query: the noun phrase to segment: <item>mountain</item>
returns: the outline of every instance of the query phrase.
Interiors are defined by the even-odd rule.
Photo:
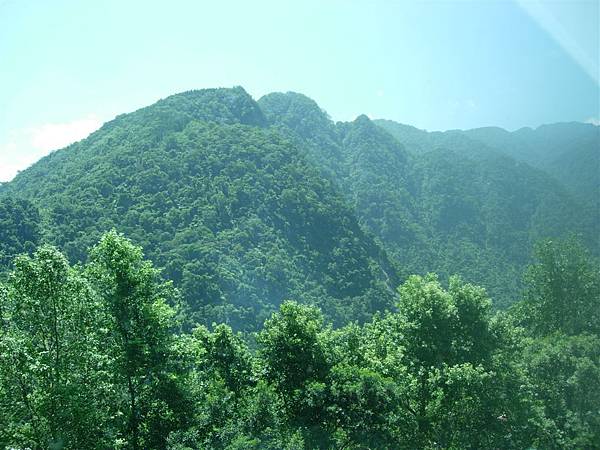
[[[392,306],[393,290],[399,281],[386,255],[360,227],[352,211],[334,185],[306,160],[303,151],[275,130],[266,127],[266,119],[255,101],[242,88],[193,91],[175,95],[133,113],[119,116],[86,139],[43,158],[4,187],[3,195],[24,197],[39,206],[44,219],[46,240],[62,248],[72,261],[84,261],[87,249],[106,231],[115,228],[143,246],[147,255],[163,267],[163,274],[180,288],[192,320],[209,323],[214,320],[228,323],[238,329],[254,330],[286,298],[320,305],[336,323],[366,319],[372,312]]]
[[[600,171],[600,127],[592,124],[572,122],[543,125],[535,129],[523,128],[513,132],[508,132],[502,129],[484,128],[465,131],[466,135],[501,151],[516,159],[542,169],[553,175],[579,197],[588,200],[600,198],[600,183],[598,175]]]
[[[378,119],[373,122],[388,132],[404,146],[409,153],[414,154],[421,154],[440,149],[453,151],[459,154],[473,158],[477,158],[497,153],[494,149],[468,136],[461,130],[452,130],[444,132],[428,132],[409,125],[401,124],[390,120]]]
[[[510,132],[498,127],[489,127],[466,130],[453,130],[445,132],[429,132],[388,120],[376,120],[377,124],[389,132],[413,152],[420,153],[432,148],[451,148],[471,157],[475,157],[480,153],[496,152],[510,157],[547,173],[560,182],[586,210],[588,226],[598,231],[600,226],[600,127],[591,124],[574,122],[543,125],[535,129],[525,128]]]
[[[496,154],[506,156],[544,172],[559,182],[571,195],[579,205],[577,215],[580,229],[585,229],[587,235],[592,237],[587,243],[598,253],[600,249],[598,237],[600,233],[600,127],[591,124],[574,122],[543,125],[535,129],[525,128],[512,132],[496,127],[489,127],[466,130],[453,130],[445,132],[429,132],[388,120],[376,120],[377,124],[393,135],[413,153],[422,153],[430,148],[451,149],[472,159],[478,159]]]
[[[372,121],[364,115],[351,122],[334,122],[311,98],[293,92],[268,94],[257,101],[239,88],[190,91],[175,95],[132,113],[118,116],[84,140],[50,154],[0,187],[0,200],[26,202],[38,211],[39,238],[14,240],[10,251],[26,251],[38,241],[56,244],[74,262],[86,260],[87,251],[105,231],[115,228],[135,241],[181,291],[188,322],[225,322],[240,330],[254,330],[287,298],[318,305],[337,326],[350,320],[366,321],[374,312],[395,306],[395,288],[411,273],[437,272],[444,281],[454,273],[487,288],[497,308],[505,307],[519,297],[521,276],[537,239],[580,233],[592,247],[598,242],[582,200],[546,170],[523,161],[466,131],[431,133],[391,122]]]
[[[585,235],[590,242],[595,242],[587,222],[581,223],[580,218],[585,210],[560,183],[543,171],[515,159],[458,131],[429,133],[415,128],[386,121],[372,121],[361,115],[354,122],[335,123],[311,100],[299,93],[269,93],[258,102],[270,124],[280,130],[286,129],[291,139],[305,149],[311,160],[321,167],[325,176],[334,180],[354,209],[361,225],[377,237],[380,243],[400,266],[404,275],[434,271],[446,279],[453,274],[461,274],[470,281],[486,286],[498,307],[506,306],[518,297],[522,272],[529,260],[534,242],[545,237],[558,237],[573,232]]]

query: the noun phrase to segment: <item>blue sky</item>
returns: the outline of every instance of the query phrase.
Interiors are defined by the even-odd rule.
[[[495,125],[510,129],[562,121],[597,121],[599,113],[599,1],[538,2],[486,1],[434,2],[334,0],[221,1],[33,0],[0,0],[0,181],[7,180],[46,153],[81,138],[118,114],[131,111],[171,94],[189,89],[241,85],[255,98],[272,91],[299,91],[315,99],[335,120],[351,120],[363,112],[373,118],[388,118],[429,130],[441,130]]]

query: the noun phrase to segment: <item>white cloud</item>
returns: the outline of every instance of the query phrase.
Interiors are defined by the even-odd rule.
[[[55,150],[61,148],[86,137],[101,126],[100,120],[94,116],[65,123],[51,123],[40,126],[31,130],[31,145],[37,149],[47,151]]]
[[[0,146],[0,161],[2,161],[0,165],[0,181],[7,181],[13,178],[16,173],[19,169],[18,165],[8,159],[8,155],[14,154],[18,151],[16,145],[13,141],[8,143]],[[4,161],[5,159],[8,161]]]
[[[585,123],[594,124],[592,125],[600,126],[600,119],[597,117],[591,117],[586,120],[585,119]]]
[[[50,123],[10,132],[7,141],[0,144],[0,181],[9,181],[21,170],[25,169],[38,160],[52,151],[61,148],[86,137],[101,126],[102,122],[97,116],[91,115],[87,117],[63,123]]]

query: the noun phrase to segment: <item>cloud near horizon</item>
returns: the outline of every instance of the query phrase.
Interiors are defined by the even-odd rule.
[[[102,122],[97,116],[92,114],[84,118],[62,123],[49,123],[38,126],[11,132],[8,141],[0,144],[0,182],[10,181],[19,171],[25,169],[44,156],[55,150],[65,147],[86,137],[101,126]]]

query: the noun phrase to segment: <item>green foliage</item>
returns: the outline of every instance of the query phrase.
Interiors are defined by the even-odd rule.
[[[23,253],[28,253],[34,250],[40,242],[42,234],[39,211],[31,202],[10,197],[0,198],[0,269],[7,267],[10,261],[17,255]]]
[[[600,263],[588,254],[581,244],[573,239],[562,241],[546,241],[537,246],[535,264],[530,267],[526,275],[528,288],[525,294],[525,300],[521,307],[521,314],[526,325],[534,334],[547,335],[556,332],[572,335],[588,332],[596,334],[600,334]]]
[[[78,270],[70,268],[64,256],[52,247],[40,247],[32,257],[22,256],[17,258],[6,288],[0,288],[1,309],[3,326],[0,336],[0,411],[0,446],[10,448],[105,448],[112,437],[110,430],[110,415],[115,412],[114,404],[117,400],[110,385],[113,356],[102,351],[107,337],[106,328],[107,322],[97,296]]]
[[[545,305],[555,301],[555,291],[539,287],[549,283],[583,281],[575,291],[582,296],[596,294],[588,289],[593,265],[573,243],[540,247],[540,263],[529,270],[530,295],[509,313],[491,318],[491,303],[484,290],[453,276],[445,288],[435,275],[412,276],[399,288],[398,311],[379,314],[364,324],[352,323],[334,330],[317,307],[286,301],[265,323],[250,349],[245,338],[227,325],[199,326],[188,332],[180,330],[175,322],[176,291],[160,278],[158,270],[143,258],[142,250],[114,231],[104,234],[83,267],[70,267],[64,256],[53,247],[43,246],[31,256],[18,256],[5,286],[0,283],[0,444],[6,448],[243,449],[291,449],[534,448],[595,449],[600,440],[600,398],[592,388],[600,383],[600,343],[596,332],[581,326],[544,329],[534,324],[545,319],[530,303]],[[593,300],[580,298],[568,311],[579,318]],[[562,277],[556,281],[549,278],[559,256]]]
[[[400,400],[398,387],[392,380],[370,369],[344,364],[339,364],[332,368],[329,379],[329,392],[327,410],[328,420],[334,428],[333,437],[336,447],[365,448],[394,448],[403,437],[396,429],[398,412],[397,407]]]
[[[267,321],[258,338],[258,342],[261,346],[261,354],[265,362],[267,378],[277,386],[286,398],[292,397],[295,392],[311,381],[321,382],[329,369],[325,347],[322,341],[323,319],[320,311],[313,307],[304,306],[291,302],[286,302],[280,307],[280,311]]]
[[[523,423],[525,416],[534,421],[535,413],[530,392],[519,389],[513,390],[515,385],[526,383],[516,368],[497,358],[502,349],[500,336],[496,335],[490,321],[490,302],[482,289],[462,282],[457,278],[452,278],[448,290],[443,289],[435,276],[412,276],[400,289],[399,313],[386,319],[389,323],[385,328],[398,335],[388,349],[396,354],[394,358],[387,358],[383,369],[390,373],[394,373],[406,402],[406,409],[412,415],[411,436],[424,447],[439,445],[443,448],[520,448],[537,433],[536,425]],[[403,369],[399,371],[392,366],[399,363]],[[485,437],[479,433],[480,428],[487,430]],[[506,421],[497,419],[506,416]]]
[[[118,408],[125,412],[121,432],[123,443],[134,450],[141,448],[161,448],[170,428],[175,426],[177,422],[169,397],[175,393],[163,391],[177,388],[170,385],[166,370],[172,336],[171,322],[174,312],[167,302],[172,299],[173,293],[170,284],[160,282],[158,271],[148,262],[143,260],[142,250],[112,230],[104,236],[91,252],[88,274],[109,315],[110,321],[110,332],[106,338],[105,344],[115,359],[116,376],[114,382],[119,390],[127,393],[127,400]]]
[[[533,340],[524,352],[523,357],[528,375],[535,385],[536,395],[543,403],[546,415],[550,421],[550,432],[545,444],[546,448],[585,449],[597,448],[600,443],[600,389],[600,336],[587,334],[575,336],[567,336],[554,334],[544,338]]]
[[[515,357],[523,361],[522,365],[533,385],[536,397],[541,400],[548,422],[546,434],[541,442],[547,448],[588,449],[596,448],[600,443],[600,424],[598,420],[600,408],[600,397],[596,394],[600,385],[600,346],[598,322],[600,315],[600,265],[575,239],[560,241],[547,241],[539,244],[536,253],[536,261],[526,273],[527,287],[524,300],[511,309],[510,319],[524,328],[523,333],[526,337]]]

